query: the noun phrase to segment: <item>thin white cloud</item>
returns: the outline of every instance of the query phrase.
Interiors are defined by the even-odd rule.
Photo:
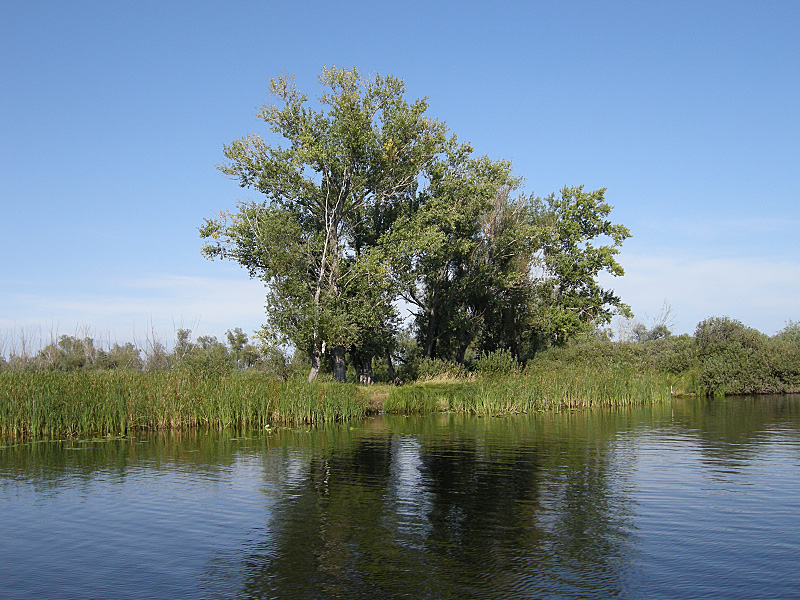
[[[261,282],[242,278],[238,279],[163,275],[144,279],[134,279],[103,282],[97,289],[62,293],[55,291],[36,293],[6,288],[0,295],[0,331],[5,331],[7,336],[25,329],[45,332],[44,338],[52,337],[51,332],[73,335],[74,330],[91,329],[101,337],[127,342],[155,331],[161,337],[171,338],[178,327],[192,328],[196,335],[209,334],[221,337],[228,328],[241,327],[246,331],[254,331],[264,320],[264,287]]]
[[[711,316],[729,316],[770,335],[782,328],[788,320],[800,320],[800,263],[785,260],[778,261],[756,258],[706,258],[676,255],[670,256],[654,256],[623,253],[619,258],[627,273],[621,278],[603,278],[604,284],[613,288],[640,318],[657,316],[665,299],[671,305],[676,322],[675,332],[692,332],[698,322]]]

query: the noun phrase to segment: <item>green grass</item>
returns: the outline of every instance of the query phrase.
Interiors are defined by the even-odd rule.
[[[117,435],[140,430],[191,428],[263,427],[272,424],[297,424],[344,420],[363,417],[367,413],[369,398],[358,386],[331,382],[278,381],[256,373],[238,372],[224,377],[204,378],[190,372],[148,373],[114,371],[106,372],[0,372],[0,437],[79,437],[89,435]]]
[[[433,380],[396,388],[383,403],[383,409],[388,412],[405,413],[453,412],[483,415],[532,412],[545,410],[599,406],[618,406],[666,401],[670,399],[670,384],[666,376],[627,368],[600,371],[583,366],[551,365],[530,367],[521,373],[496,376],[489,378]]]
[[[83,437],[93,435],[124,435],[134,431],[194,428],[261,428],[276,424],[294,425],[327,423],[361,418],[380,410],[396,413],[421,413],[444,412],[486,415],[596,406],[615,406],[666,401],[670,396],[669,381],[656,373],[623,367],[601,371],[580,365],[549,363],[506,375],[426,381],[399,387],[387,386],[366,387],[328,381],[307,382],[300,380],[280,381],[255,372],[236,372],[220,377],[203,377],[188,370],[148,373],[120,371],[96,372],[24,372],[8,371],[0,373],[0,437]]]

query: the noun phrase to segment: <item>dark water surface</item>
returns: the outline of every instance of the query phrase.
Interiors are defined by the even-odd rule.
[[[387,416],[340,427],[231,433],[189,433],[110,440],[43,442],[0,447],[0,598],[667,598],[800,598],[800,398],[794,395],[715,400],[679,400],[665,406],[496,418]]]

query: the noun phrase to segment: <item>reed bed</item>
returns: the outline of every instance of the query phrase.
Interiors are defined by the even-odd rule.
[[[524,371],[489,377],[431,380],[385,390],[372,390],[357,385],[327,381],[305,382],[297,379],[283,382],[256,372],[236,372],[223,376],[209,377],[187,370],[148,373],[124,371],[92,372],[24,372],[8,371],[0,373],[0,437],[81,437],[101,435],[125,435],[135,431],[192,428],[242,428],[325,423],[362,418],[379,410],[396,413],[422,413],[445,412],[485,415],[518,413],[599,406],[616,406],[660,402],[670,399],[670,386],[664,375],[627,367],[599,370],[586,365],[548,363],[528,367]]]
[[[238,372],[222,377],[203,377],[190,372],[147,373],[113,371],[109,372],[0,372],[0,437],[81,437],[91,435],[124,435],[133,431],[190,428],[264,427],[274,424],[299,425],[364,417],[368,410],[368,396],[357,386],[331,382],[281,381],[255,373]]]
[[[452,412],[485,415],[535,412],[545,410],[584,408],[600,406],[620,406],[668,401],[671,397],[669,381],[666,376],[657,373],[626,368],[599,371],[588,366],[572,365],[558,365],[556,369],[552,364],[530,367],[521,372],[496,377],[470,380],[432,380],[394,389],[382,406],[386,412],[408,413]]]

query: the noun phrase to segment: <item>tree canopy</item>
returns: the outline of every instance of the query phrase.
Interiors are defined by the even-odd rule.
[[[348,356],[362,381],[370,382],[373,358],[391,360],[398,342],[402,307],[411,311],[415,335],[423,355],[464,362],[472,355],[506,349],[522,362],[543,346],[562,343],[571,337],[607,322],[615,311],[629,310],[612,291],[601,288],[596,277],[602,271],[621,276],[623,272],[615,257],[629,230],[608,220],[611,207],[604,201],[605,190],[584,192],[582,187],[566,188],[544,200],[518,192],[523,181],[513,174],[511,162],[475,155],[471,145],[459,142],[443,123],[427,115],[427,100],[406,101],[403,81],[392,76],[364,77],[355,69],[324,68],[318,80],[324,90],[313,104],[286,75],[271,80],[270,90],[277,102],[263,106],[257,116],[269,126],[276,143],[268,143],[255,133],[225,146],[222,172],[263,196],[206,220],[200,230],[206,257],[233,259],[267,284],[265,333],[308,354],[312,363],[310,380],[329,362],[335,377],[344,380]]]

